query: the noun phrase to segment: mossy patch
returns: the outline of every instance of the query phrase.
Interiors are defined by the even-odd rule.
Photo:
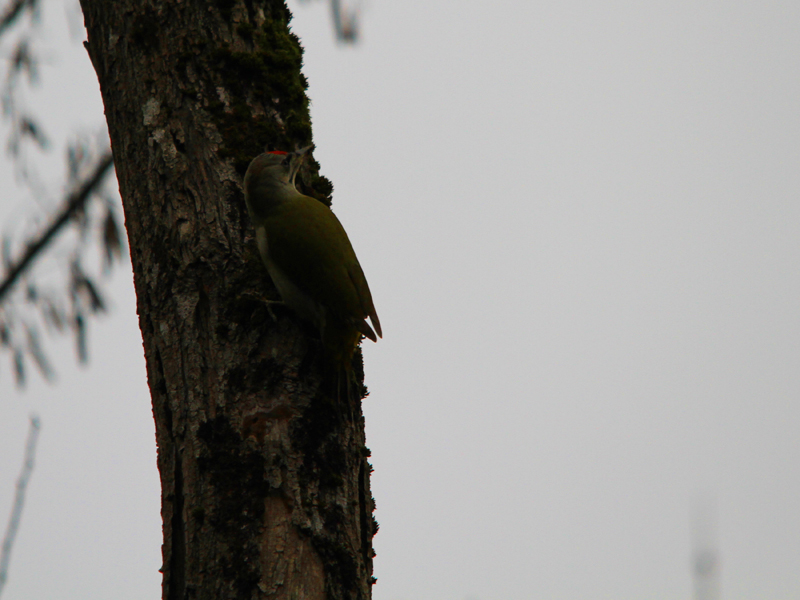
[[[219,153],[222,158],[231,158],[236,171],[243,176],[252,158],[267,150],[292,150],[308,145],[313,141],[306,78],[302,73],[303,49],[297,36],[289,28],[290,14],[282,0],[266,3],[267,17],[259,28],[249,22],[237,24],[235,32],[253,48],[247,51],[234,50],[227,45],[213,50],[212,61],[220,78],[225,97],[221,98],[218,90],[210,90],[206,97],[213,98],[208,107],[223,138]],[[332,185],[326,178],[319,176],[319,165],[314,161],[308,161],[301,174],[304,191],[329,205]],[[254,106],[262,106],[266,114],[254,110]]]

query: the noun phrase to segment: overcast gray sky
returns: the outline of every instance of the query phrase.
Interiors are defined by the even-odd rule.
[[[364,344],[370,397],[364,402],[378,514],[375,600],[691,599],[692,514],[697,503],[715,506],[723,599],[798,599],[800,595],[800,249],[800,4],[793,2],[578,1],[370,0],[363,5],[361,42],[354,48],[336,46],[324,3],[290,3],[306,55],[317,158],[335,186],[334,209],[347,229],[370,283],[386,336],[377,344]],[[153,426],[128,267],[113,278],[113,315],[92,324],[90,366],[76,369],[71,342],[48,342],[60,374],[54,386],[33,379],[25,392],[14,391],[5,354],[0,365],[0,520],[10,508],[30,410],[43,418],[39,456],[3,600],[153,598],[160,595],[160,515]],[[72,117],[88,129],[102,125],[102,110],[91,66],[78,42],[62,49],[67,24],[60,1],[46,0],[43,27],[54,57],[35,100],[63,136]],[[23,196],[0,210],[19,212]]]

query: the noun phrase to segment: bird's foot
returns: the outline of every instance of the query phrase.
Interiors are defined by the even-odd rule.
[[[282,301],[270,300],[265,301],[266,308],[269,314],[273,321],[273,322],[277,323],[277,319],[271,307],[274,305],[286,306],[284,302]]]

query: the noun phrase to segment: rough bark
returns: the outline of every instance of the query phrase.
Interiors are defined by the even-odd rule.
[[[325,375],[319,338],[288,311],[276,309],[273,321],[263,301],[277,296],[255,250],[240,183],[249,160],[267,147],[293,149],[312,141],[299,41],[288,30],[289,13],[282,0],[114,0],[82,0],[88,36],[87,47],[101,86],[130,242],[139,317],[155,420],[162,488],[163,546],[163,598],[367,599],[371,596],[374,519],[360,400],[343,398]],[[318,175],[318,165],[312,161],[302,176],[303,191],[324,201],[330,194],[330,184]],[[363,379],[359,353],[355,371]]]

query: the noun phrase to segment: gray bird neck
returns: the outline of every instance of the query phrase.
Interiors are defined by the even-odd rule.
[[[286,203],[296,199],[302,195],[291,182],[281,181],[272,179],[267,181],[261,181],[250,189],[247,199],[248,209],[256,216],[267,216],[268,214]]]

